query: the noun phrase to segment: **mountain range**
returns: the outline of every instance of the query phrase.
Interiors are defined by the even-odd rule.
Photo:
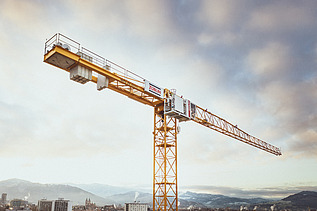
[[[55,199],[62,198],[69,199],[75,204],[83,204],[86,198],[89,198],[98,204],[112,204],[115,202],[91,193],[80,188],[68,185],[52,184],[47,184],[33,183],[28,181],[17,179],[10,179],[8,180],[0,181],[0,193],[7,193],[8,199],[12,200],[13,199],[23,199],[27,200],[32,203],[37,203],[41,199]]]
[[[88,198],[100,206],[108,204],[121,204],[136,201],[152,205],[152,194],[144,192],[143,193],[141,188],[134,188],[120,187],[98,184],[73,184],[69,185],[55,184],[47,184],[33,183],[28,181],[17,179],[10,179],[8,180],[0,181],[0,193],[7,193],[8,199],[11,200],[16,198],[28,200],[29,202],[37,204],[38,200],[42,199],[55,200],[59,198],[64,198],[72,201],[73,205],[84,205],[86,198]],[[223,208],[227,207],[234,208],[239,208],[242,206],[268,208],[272,207],[287,208],[317,208],[317,192],[309,191],[305,191],[287,197],[281,200],[276,201],[260,198],[255,198],[249,199],[219,195],[199,193],[187,192],[179,194],[179,208]]]
[[[311,191],[302,191],[302,192],[292,195],[289,196],[283,199],[282,200],[290,203],[297,206],[298,207],[304,207],[302,208],[308,207],[317,209],[317,192]]]

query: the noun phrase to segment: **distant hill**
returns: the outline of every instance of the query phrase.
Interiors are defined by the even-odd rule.
[[[50,200],[54,200],[60,198],[64,198],[72,201],[74,205],[79,204],[84,204],[86,198],[89,198],[98,205],[113,204],[124,204],[124,203],[137,201],[143,203],[147,203],[151,206],[153,198],[152,194],[139,191],[132,191],[124,192],[130,189],[127,188],[96,184],[86,185],[77,185],[83,188],[83,189],[69,185],[49,184],[32,183],[28,181],[17,179],[8,179],[10,180],[0,181],[0,193],[6,192],[8,195],[8,199],[12,200],[13,198],[26,199],[32,203],[37,203],[39,199],[45,198]],[[195,207],[209,207],[207,208],[237,206],[241,204],[245,204],[263,202],[266,200],[262,199],[248,199],[234,198],[220,195],[202,194],[187,192],[179,196],[180,207],[184,208]],[[92,192],[101,194],[105,197],[101,197],[96,194],[90,193]]]
[[[268,202],[268,200],[267,199],[257,198],[246,199],[242,198],[223,196],[225,195],[204,194],[200,193],[187,192],[185,193],[180,195],[179,197],[185,204],[186,207],[195,207],[216,208],[224,208],[228,207],[235,208],[240,208],[241,205],[245,206],[251,204],[261,203]],[[184,206],[183,204],[182,206],[182,201],[180,201],[180,207]]]
[[[27,199],[29,202],[37,204],[38,200],[45,198],[51,200],[55,200],[61,198],[67,199],[72,201],[74,205],[79,204],[84,204],[86,198],[89,198],[97,204],[103,205],[107,204],[111,204],[115,203],[111,200],[108,200],[76,187],[71,186],[67,185],[49,184],[32,183],[28,181],[17,179],[8,179],[10,180],[0,181],[0,193],[8,193],[8,199],[11,200],[16,198],[21,199]]]
[[[132,191],[133,192],[129,192],[120,194],[116,194],[109,197],[108,198],[114,201],[115,201],[120,204],[129,203],[131,203],[135,201],[142,203],[147,203],[150,205],[152,205],[153,202],[152,201],[153,199],[152,194],[140,192],[136,192]]]
[[[110,196],[114,194],[117,194],[125,192],[129,192],[130,190],[126,188],[117,187],[103,184],[94,183],[92,184],[68,184],[70,185],[85,190],[94,194],[102,197],[106,197]]]
[[[152,194],[139,191],[128,191],[131,189],[125,188],[98,184],[84,185],[79,185],[83,189],[69,185],[32,183],[28,181],[17,179],[8,179],[10,180],[0,181],[0,193],[8,193],[8,201],[16,198],[21,199],[25,199],[32,203],[37,204],[38,200],[45,198],[49,200],[55,200],[59,198],[67,199],[72,201],[73,205],[84,204],[86,198],[89,198],[98,205],[102,206],[108,204],[122,204],[136,201],[152,205]],[[269,210],[273,208],[279,210],[285,209],[298,210],[304,210],[309,207],[317,210],[317,192],[309,191],[304,191],[290,196],[278,201],[271,201],[266,199],[258,198],[246,199],[244,198],[230,197],[222,195],[206,194],[190,192],[182,193],[179,194],[179,208],[222,208],[229,207],[235,209],[240,209],[241,206],[246,207],[253,210],[256,206],[258,210],[268,209]],[[90,193],[92,192],[97,193],[97,194]],[[100,193],[103,197],[99,196]]]
[[[303,191],[287,197],[281,200],[277,201],[273,201],[257,204],[250,205],[249,207],[257,207],[257,210],[273,210],[271,209],[278,210],[297,210],[299,211],[304,210],[308,210],[308,208],[315,210],[317,209],[317,192],[311,191]]]
[[[179,195],[179,207],[182,208],[226,208],[224,207],[240,208],[241,205],[246,205],[256,203],[268,202],[268,200],[259,198],[250,199],[246,199],[223,196],[223,195],[204,194],[189,192],[187,192]],[[147,203],[152,206],[153,200],[152,194],[139,192],[126,192],[128,193],[116,194],[107,198],[115,201],[120,204],[124,204],[124,203],[137,201],[143,203]]]
[[[94,184],[69,184],[69,185],[80,188],[87,191],[99,196],[106,198],[110,196],[111,196],[124,193],[133,192],[149,192],[148,190],[136,187],[135,188],[127,187],[121,187],[108,185],[96,183],[92,183]],[[134,196],[133,196],[131,200],[135,199],[134,198]]]
[[[317,209],[317,192],[311,191],[302,191],[302,192],[292,195],[289,196],[281,200],[288,202],[292,202],[290,203],[294,206],[300,207],[304,207],[306,208],[308,207],[312,208]]]

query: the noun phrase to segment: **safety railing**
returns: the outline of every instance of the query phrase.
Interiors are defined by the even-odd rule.
[[[144,85],[145,78],[144,80],[144,78],[132,72],[127,69],[120,66],[115,63],[110,61],[111,60],[106,60],[106,67],[110,69],[109,70],[114,72],[122,77],[127,80],[133,81],[135,83],[142,83],[140,84]]]
[[[58,45],[74,53],[76,53],[80,51],[80,44],[77,42],[59,33],[56,33],[55,35],[50,38],[50,39],[45,42],[45,45],[44,54],[48,53],[51,50],[57,45]]]
[[[55,35],[45,42],[45,45],[44,54],[46,54],[50,51],[57,45],[78,55],[83,59],[87,60],[92,63],[110,71],[118,75],[124,79],[140,86],[144,86],[144,78],[134,73],[127,69],[120,66],[115,63],[105,59],[105,58],[83,47],[77,42],[59,33],[56,33]],[[97,73],[93,73],[94,76]]]

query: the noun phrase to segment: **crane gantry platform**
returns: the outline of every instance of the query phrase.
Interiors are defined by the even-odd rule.
[[[97,84],[97,90],[110,89],[116,92],[124,95],[134,100],[154,108],[153,169],[153,210],[166,211],[178,210],[178,194],[177,171],[177,142],[178,126],[179,122],[192,121],[252,146],[277,156],[281,155],[281,149],[249,134],[239,128],[235,125],[184,98],[176,94],[176,90],[163,88],[136,74],[114,63],[83,47],[77,42],[59,33],[58,33],[45,42],[44,58],[44,62],[52,65],[69,72],[70,79],[79,83],[84,84],[88,82],[93,82]]]

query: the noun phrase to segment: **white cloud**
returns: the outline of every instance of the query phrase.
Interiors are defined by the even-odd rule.
[[[218,33],[220,34],[214,33],[208,33],[202,32],[204,33],[200,33],[197,38],[198,43],[203,46],[212,45],[227,45],[229,46],[233,44],[238,40],[238,36],[232,33]]]
[[[232,28],[233,26],[241,21],[241,15],[244,8],[245,2],[243,1],[226,0],[222,1],[212,1],[204,0],[206,1],[201,1],[200,9],[198,10],[196,15],[197,15],[198,20],[199,20],[207,25],[213,30],[227,30]]]
[[[123,29],[125,24],[124,20],[127,20],[127,15],[124,9],[124,1],[119,2],[114,0],[104,1],[100,0],[88,1],[81,0],[77,1],[73,0],[68,0],[70,1],[66,1],[67,8],[74,18],[77,19],[80,24],[82,24],[83,29],[87,29],[92,30],[99,33],[103,30],[108,30],[108,33],[112,33],[114,30]]]
[[[316,157],[317,149],[317,144],[316,139],[317,141],[317,136],[316,123],[314,126],[313,124],[309,126],[312,127],[305,130],[302,130],[294,135],[291,140],[293,141],[289,144],[289,150],[290,148],[291,152],[290,156],[298,158],[307,157]],[[316,114],[312,122],[317,122],[317,116]]]
[[[165,1],[148,1],[144,0],[142,1],[136,0],[131,1],[126,1],[126,9],[128,17],[128,21],[126,26],[133,32],[142,37],[144,36],[150,38],[148,37],[154,38],[158,36],[159,37],[166,35],[169,35],[174,32],[172,23],[170,19],[168,4],[165,3]]]
[[[85,1],[73,1],[68,1],[68,6],[72,11],[75,17],[84,23],[86,28],[99,32],[107,32],[111,34],[116,32],[125,33],[121,35],[135,36],[154,40],[156,38],[173,34],[173,28],[172,23],[169,19],[169,9],[164,1],[151,1],[151,2],[143,0],[121,1],[103,1],[97,0],[93,3]]]
[[[287,141],[283,144],[285,149],[288,151],[285,155],[290,156],[305,156],[309,157],[316,156],[317,152],[316,137],[316,133],[314,133],[317,127],[317,113],[316,109],[317,103],[316,93],[317,87],[312,81],[300,81],[296,82],[292,81],[271,81],[268,83],[264,84],[262,89],[258,90],[257,97],[262,104],[263,112],[267,112],[267,114],[274,117],[276,122],[276,128],[273,129],[281,134],[282,140]]]
[[[37,36],[38,31],[41,30],[41,32],[47,31],[49,27],[49,24],[42,20],[48,20],[47,14],[45,13],[46,9],[45,5],[39,3],[35,1],[27,1],[5,0],[1,2],[0,12],[0,16],[2,20],[5,31],[11,31],[11,33],[26,33],[30,36]],[[24,41],[27,42],[27,40]]]
[[[289,47],[280,43],[273,43],[275,42],[267,44],[265,47],[258,49],[253,49],[249,54],[247,58],[247,62],[250,66],[250,70],[257,78],[273,80],[284,80],[283,77],[285,77],[286,73],[291,70],[292,63],[292,59]]]

